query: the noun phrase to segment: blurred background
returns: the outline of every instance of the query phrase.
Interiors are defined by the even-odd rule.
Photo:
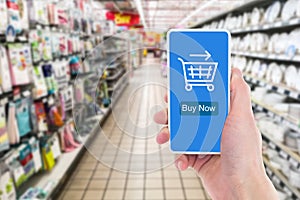
[[[163,99],[167,89],[167,71],[166,34],[168,30],[180,28],[225,29],[231,33],[231,67],[237,67],[243,71],[244,77],[252,90],[252,106],[263,141],[263,154],[266,171],[276,188],[280,199],[300,199],[300,14],[300,0],[254,0],[250,1],[234,0],[79,0],[0,0],[0,199],[6,200],[23,199],[164,199],[212,199],[203,187],[201,179],[190,169],[184,172],[178,171],[173,164],[175,157],[169,151],[168,144],[160,145],[156,143],[155,136],[162,127],[154,123],[152,117],[154,113],[168,106]]]

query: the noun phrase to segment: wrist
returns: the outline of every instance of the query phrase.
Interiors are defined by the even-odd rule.
[[[253,174],[248,176],[245,180],[240,182],[240,184],[236,185],[234,190],[232,191],[236,191],[233,194],[236,200],[237,199],[249,200],[256,199],[274,199],[274,200],[278,199],[277,193],[275,188],[265,173],[261,173],[263,174]]]

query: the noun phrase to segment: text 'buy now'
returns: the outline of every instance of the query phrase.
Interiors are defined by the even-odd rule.
[[[181,115],[217,115],[218,113],[218,103],[216,102],[182,102],[180,108],[181,106],[181,111],[180,109]]]

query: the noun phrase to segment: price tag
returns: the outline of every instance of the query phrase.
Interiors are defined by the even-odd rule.
[[[262,28],[265,29],[269,29],[270,27],[270,25],[269,24],[265,24],[265,26],[264,24]]]
[[[293,192],[287,187],[284,187],[283,190],[290,196],[292,196]]]
[[[263,107],[259,106],[257,106],[257,110],[259,111],[263,111]]]
[[[279,92],[277,93],[284,94],[284,90],[285,91],[283,88],[279,87],[278,87],[277,91]]]
[[[289,26],[290,25],[298,24],[298,19],[296,18],[297,19],[293,19],[288,22]]]
[[[272,142],[270,142],[269,145],[270,148],[275,150],[276,149],[276,145]]]
[[[276,175],[272,178],[272,179],[274,183],[275,183],[279,185],[281,181],[280,180]]]
[[[288,158],[288,154],[285,152],[281,150],[280,150],[279,154],[282,158],[287,159]]]
[[[282,54],[283,55],[278,55],[278,59],[284,60],[288,58],[286,56]]]
[[[273,118],[275,114],[273,112],[269,112],[268,115]]]
[[[272,89],[272,85],[268,84],[266,84],[266,88],[269,90]]]
[[[283,120],[282,124],[286,126],[289,126],[289,122],[287,120]]]
[[[276,22],[274,25],[274,27],[278,27],[282,26],[283,23],[279,21],[280,22]]]
[[[299,127],[295,124],[291,122],[290,121],[289,126],[290,128],[295,130],[299,130]]]
[[[289,161],[293,167],[294,166],[296,168],[297,168],[299,163],[297,163],[299,162],[294,159],[290,157]]]
[[[276,120],[274,121],[281,122],[282,120],[281,116],[277,115],[276,114],[274,119]]]
[[[290,90],[290,95],[289,96],[293,98],[298,99],[299,98],[299,94],[297,92],[291,91]]]
[[[54,103],[54,98],[50,96],[48,99],[48,103],[49,105],[53,105],[55,102]]]
[[[275,59],[276,57],[276,55],[274,54],[270,54],[269,57],[271,59]]]
[[[259,86],[265,86],[266,84],[264,82],[260,81],[259,82]]]
[[[21,94],[25,97],[26,97],[30,96],[31,92],[27,90],[25,91]]]
[[[3,105],[7,104],[8,102],[8,98],[5,98],[1,99],[1,100],[0,104]]]

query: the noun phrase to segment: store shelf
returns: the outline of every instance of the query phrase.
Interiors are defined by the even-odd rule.
[[[249,74],[245,74],[244,77],[244,79],[248,82],[252,84],[262,86],[260,87],[265,87],[270,90],[271,90],[280,94],[282,94],[294,99],[299,100],[300,100],[300,91],[298,91],[294,89],[288,87],[282,84],[276,84],[270,83],[267,81],[263,79],[256,78]]]
[[[122,74],[123,73],[126,71],[124,69],[120,69],[120,71],[119,69],[117,73],[110,77],[110,76],[105,79],[108,81],[114,81],[119,78]]]
[[[288,21],[277,21],[273,23],[269,24],[265,24],[252,26],[241,28],[229,31],[233,34],[236,34],[252,32],[261,31],[265,31],[269,30],[276,29],[286,28],[292,26],[300,25],[300,18],[293,18],[295,19],[291,19]]]
[[[112,103],[116,103],[118,100],[120,96],[123,92],[126,87],[127,87],[128,83],[128,81],[124,81],[123,79],[127,79],[127,76],[129,75],[125,74],[124,74],[122,78],[120,79],[116,85],[116,87],[114,87],[114,92],[115,92],[113,97],[112,98]]]
[[[281,143],[276,141],[271,137],[267,134],[262,132],[263,139],[268,143],[269,147],[278,152],[280,156],[287,160],[291,165],[297,169],[300,169],[300,155],[291,150],[290,148]]]
[[[232,55],[235,55],[248,57],[261,59],[268,60],[280,61],[289,62],[300,62],[300,55],[295,55],[294,57],[290,57],[286,55],[282,54],[267,53],[261,52],[252,52],[246,51],[248,52],[240,51],[232,51]]]
[[[123,84],[126,82],[122,79],[126,79],[128,75],[126,71],[125,72],[122,76],[123,77],[120,77],[117,83],[112,87],[108,88],[108,91],[111,92],[112,92],[119,89],[121,84]]]
[[[75,163],[80,154],[84,151],[85,146],[83,145],[82,145],[75,150],[69,153],[62,153],[62,154],[57,161],[56,164],[52,170],[48,172],[43,172],[36,174],[31,178],[24,184],[23,183],[24,188],[20,187],[20,191],[25,192],[27,188],[33,187],[40,188],[44,188],[47,184],[49,182],[53,182],[55,183],[53,191],[51,191],[46,199],[50,199],[51,196],[58,190],[65,180],[70,172],[69,170],[70,170]],[[108,115],[110,111],[111,110],[107,108],[103,108],[104,114],[99,116],[98,121],[99,119],[99,123],[96,123],[95,127],[92,129],[91,133],[82,138],[83,144],[90,142],[93,138],[98,129],[99,125],[103,124]]]
[[[107,69],[116,69],[120,64],[121,66],[121,62],[116,62],[112,64],[109,64],[107,67]]]
[[[267,173],[272,181],[277,184],[281,186],[286,193],[294,199],[299,199],[300,197],[300,191],[296,188],[291,185],[286,177],[278,170],[272,167],[272,166],[267,158],[263,157],[264,165],[265,163]]]
[[[190,28],[200,28],[202,25],[207,24],[216,20],[222,19],[226,18],[227,15],[232,13],[235,12],[239,12],[245,10],[249,9],[247,8],[252,8],[259,5],[268,3],[271,1],[265,0],[250,0],[252,1],[247,1],[247,2],[237,7],[227,10],[224,12],[222,12],[219,14],[203,20],[198,22],[197,25],[196,25]]]
[[[105,51],[106,54],[113,54],[122,53],[126,51],[127,50],[108,50],[110,51]]]
[[[296,131],[300,134],[300,129],[299,125],[300,123],[300,119],[298,119],[292,118],[285,113],[282,113],[278,111],[263,103],[256,100],[252,97],[252,106],[254,109],[265,113],[269,116],[273,118],[276,122],[281,123],[286,126]]]

